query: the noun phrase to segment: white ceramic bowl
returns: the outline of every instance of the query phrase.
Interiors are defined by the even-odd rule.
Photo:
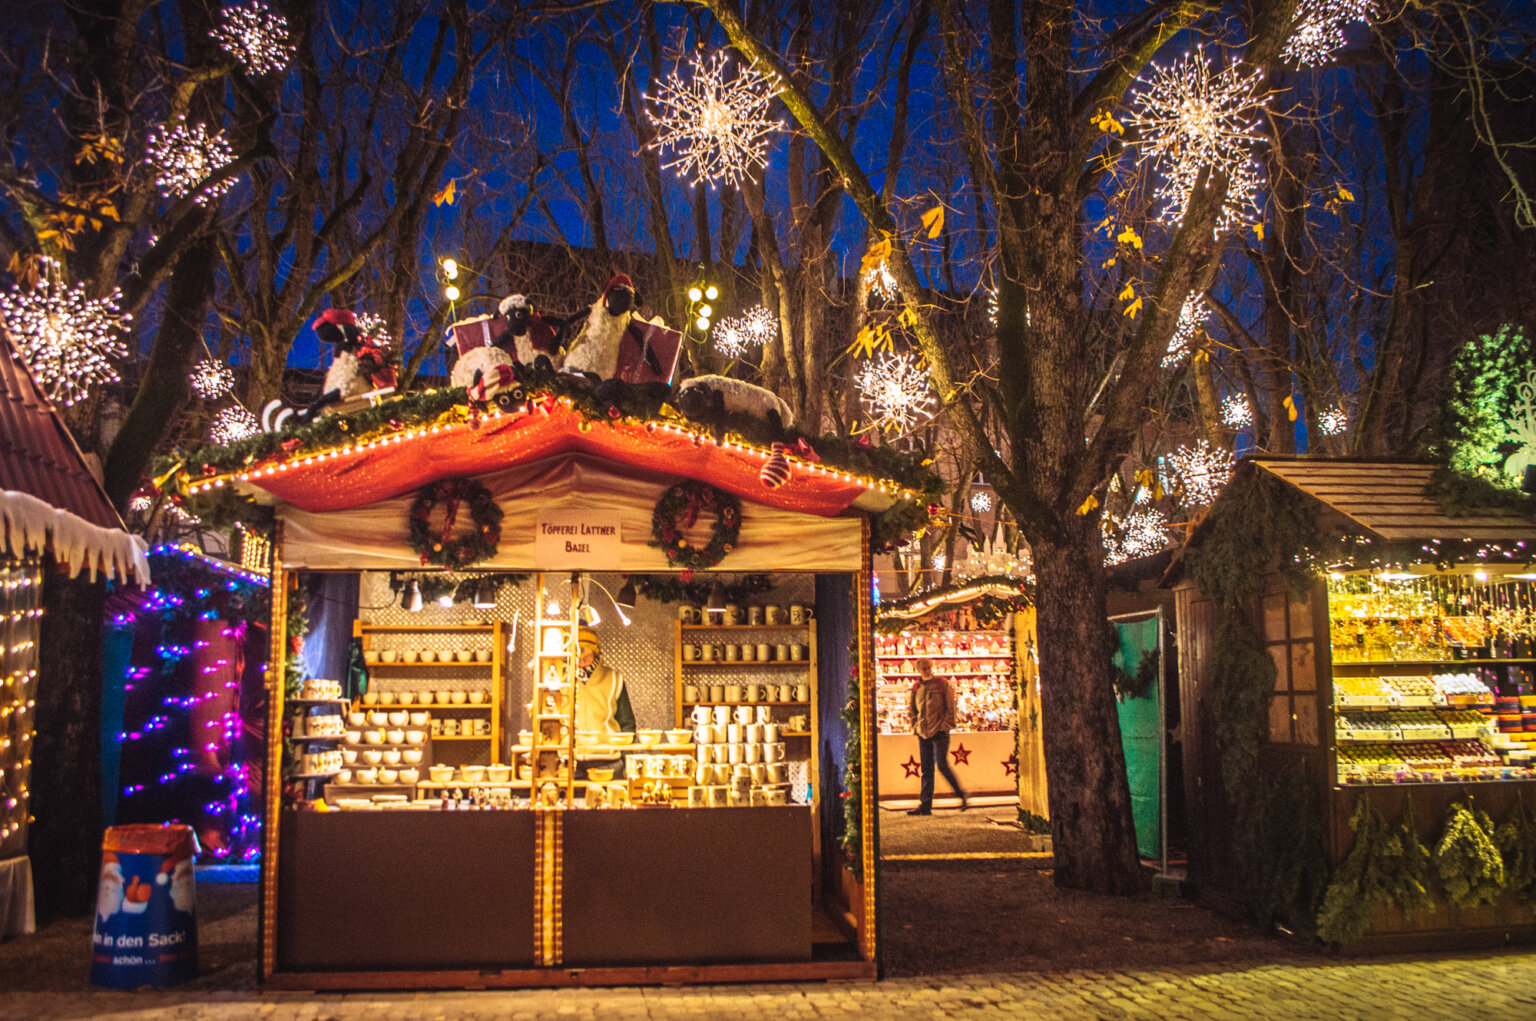
[[[439,765],[434,765],[429,768],[429,774],[433,783],[446,783],[451,782],[454,772],[453,766]]]
[[[364,762],[369,765],[378,765],[382,760],[382,750],[370,748],[362,750],[361,755]]]
[[[622,732],[609,733],[604,739],[604,743],[614,746],[627,746],[633,743],[635,736],[632,732]]]
[[[475,661],[483,663],[491,661],[491,650],[476,650],[473,654]]]
[[[460,649],[454,651],[453,656],[455,662],[463,663],[472,661],[473,653],[469,650]]]
[[[380,653],[380,660],[384,663],[394,663],[399,659],[399,654],[397,650],[382,650]]]
[[[425,740],[426,734],[424,730],[416,730],[414,729],[405,731],[405,742],[414,745],[419,745]]]
[[[518,744],[522,746],[530,746],[532,742],[532,736],[530,731],[526,730],[520,730],[518,736]]]
[[[348,713],[347,720],[350,726],[354,728],[360,728],[366,724],[367,720],[367,715],[365,712],[355,711]]]
[[[460,690],[454,690],[449,693],[450,699],[450,703],[456,705],[461,705],[466,703],[467,699],[467,692]]]
[[[379,745],[384,743],[385,733],[381,730],[369,730],[364,735],[364,739],[367,744],[374,745]]]
[[[479,705],[485,702],[487,698],[487,693],[483,690],[476,690],[468,692],[468,701],[470,704]]]
[[[460,772],[465,782],[472,784],[482,782],[485,778],[485,767],[480,765],[468,765],[460,767]]]
[[[352,744],[359,744],[362,740],[362,731],[359,729],[350,729],[345,732],[345,737],[348,742]]]
[[[353,748],[341,748],[343,761],[349,765],[357,763],[359,753],[357,749]]]
[[[667,743],[675,745],[682,745],[691,744],[693,735],[691,730],[681,729],[683,730],[669,730],[665,732]]]
[[[401,729],[392,729],[388,731],[386,736],[389,743],[394,744],[404,743],[404,731]]]
[[[506,782],[510,779],[511,771],[510,765],[504,764],[492,765],[487,768],[487,775],[489,780],[494,783],[502,783]]]
[[[418,764],[422,761],[423,755],[423,751],[419,748],[407,748],[402,751],[403,761],[407,764],[413,765]]]
[[[664,731],[658,730],[639,730],[637,737],[640,745],[645,746],[655,745],[660,743],[664,735]]]
[[[408,722],[409,716],[408,712],[404,711],[395,711],[389,713],[387,722],[391,725],[397,727],[402,727]]]
[[[364,653],[364,658],[365,664],[372,665],[376,665],[380,660],[379,653],[375,651],[368,651]]]
[[[419,770],[415,768],[405,768],[398,771],[398,782],[406,784],[416,784],[420,778]]]
[[[415,727],[426,727],[430,721],[430,713],[423,711],[417,711],[409,713],[409,723]]]
[[[380,783],[391,784],[397,782],[399,774],[397,770],[388,768],[381,768],[378,773]]]
[[[420,661],[424,663],[433,663],[438,661],[438,653],[434,650],[421,650],[419,653]]]
[[[416,663],[419,657],[419,653],[414,650],[405,650],[400,652],[400,661],[404,663]]]
[[[414,703],[416,698],[416,693],[409,691],[398,692],[397,699],[399,705],[410,705]]]
[[[337,772],[335,779],[336,783],[344,784],[352,782],[353,771],[345,768]]]
[[[361,700],[362,704],[370,706],[377,704],[378,698],[377,692],[373,691],[364,693]]]
[[[384,726],[388,721],[388,714],[381,711],[370,711],[367,715],[367,724],[374,726]]]
[[[383,751],[382,756],[383,763],[390,765],[398,765],[401,760],[401,751],[397,748],[388,748]]]
[[[377,782],[378,776],[378,770],[374,768],[364,768],[355,771],[355,780],[360,783],[371,784]]]
[[[386,706],[393,705],[396,700],[396,693],[387,691],[380,692],[380,704]]]

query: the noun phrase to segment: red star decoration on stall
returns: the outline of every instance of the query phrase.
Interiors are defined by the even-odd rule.
[[[1002,762],[1003,767],[1005,771],[1005,776],[1018,775],[1018,758],[1016,752],[1007,759]]]
[[[964,764],[968,765],[968,759],[971,752],[961,743],[950,753],[956,764]]]
[[[905,777],[916,777],[920,776],[921,770],[920,762],[915,758],[909,755],[907,762],[901,764],[905,772]]]

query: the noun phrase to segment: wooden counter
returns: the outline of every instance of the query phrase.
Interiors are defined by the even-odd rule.
[[[431,811],[284,811],[278,860],[277,969],[284,972],[531,968],[534,960],[534,815],[528,811],[451,812]],[[812,855],[810,808],[803,806],[566,812],[563,821],[562,928],[566,966],[808,961],[811,955]]]

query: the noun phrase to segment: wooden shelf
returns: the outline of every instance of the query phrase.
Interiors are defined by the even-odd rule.
[[[487,741],[491,740],[492,735],[487,734],[485,735],[429,735],[429,740],[434,741],[459,740],[466,740]]]
[[[477,667],[490,668],[494,667],[494,663],[490,661],[421,661],[403,661],[368,663],[364,664],[370,669],[381,667],[390,668],[452,667],[462,668],[469,667]]]
[[[875,656],[876,660],[897,661],[911,659],[995,659],[1012,660],[1012,655],[1008,653],[965,653],[945,654],[923,653],[910,653],[908,654],[882,654]]]
[[[716,668],[770,668],[793,667],[805,668],[811,666],[810,660],[772,660],[768,661],[752,660],[685,660],[680,664],[685,668],[695,667]]]
[[[698,701],[689,701],[685,700],[680,704],[690,706],[694,705],[705,706],[808,706],[810,701],[758,701],[754,702],[740,701],[735,702],[702,700]]]
[[[1437,660],[1354,661],[1336,662],[1331,664],[1334,670],[1354,668],[1444,667],[1466,667],[1471,668],[1493,666],[1505,664],[1536,664],[1536,658],[1501,658]]]
[[[302,743],[315,742],[340,742],[345,741],[345,735],[286,735],[285,740]]]
[[[809,630],[811,624],[773,624],[711,625],[680,624],[681,629],[685,631],[726,632],[734,632],[772,630],[791,630],[804,631]]]
[[[285,705],[296,706],[317,706],[340,705],[348,705],[348,699],[318,699],[284,698]]]

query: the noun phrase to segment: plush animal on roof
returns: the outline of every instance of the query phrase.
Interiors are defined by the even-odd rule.
[[[498,310],[507,322],[508,336],[500,343],[517,364],[533,366],[541,356],[546,358],[554,368],[559,368],[563,361],[560,342],[565,331],[565,322],[558,320],[552,323],[544,319],[524,294],[513,294],[501,300]]]
[[[595,381],[614,378],[618,370],[621,344],[636,318],[639,299],[635,287],[628,275],[621,273],[613,277],[589,310],[582,330],[571,343],[564,360],[563,371],[589,377]],[[644,338],[636,335],[635,342],[642,345],[654,371],[659,375],[662,371],[660,362],[649,348],[644,346]]]
[[[351,311],[342,309],[328,309],[319,315],[313,325],[318,338],[333,349],[333,358],[325,375],[320,396],[297,416],[300,421],[309,421],[327,407],[375,391],[393,389],[397,382],[395,372],[387,346],[364,332]]]
[[[726,416],[731,415],[747,415],[769,424],[774,432],[781,437],[794,425],[793,411],[784,400],[766,388],[721,375],[705,375],[688,379],[679,384],[674,404],[687,418],[712,426],[718,439],[724,433]]]

